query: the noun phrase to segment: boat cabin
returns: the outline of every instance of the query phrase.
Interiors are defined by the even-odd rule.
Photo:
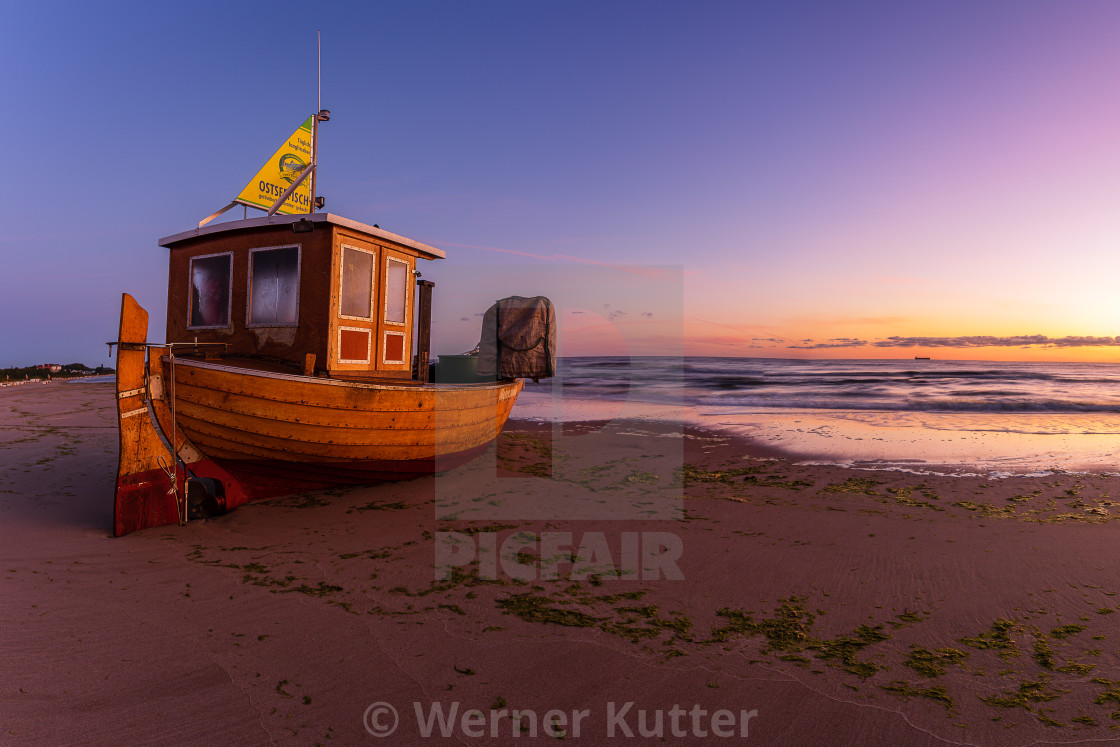
[[[332,214],[263,217],[205,226],[161,239],[159,244],[170,249],[166,340],[170,343],[203,343],[194,352],[251,367],[353,380],[413,379],[413,350],[417,348],[421,381],[427,378],[427,344],[431,282],[419,281],[422,303],[417,314],[418,261],[445,257],[443,251],[396,234]]]

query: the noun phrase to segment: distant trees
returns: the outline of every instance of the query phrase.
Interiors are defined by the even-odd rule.
[[[0,381],[10,381],[52,378],[69,378],[94,375],[104,375],[116,373],[114,368],[100,365],[95,368],[91,368],[82,363],[71,363],[61,367],[61,371],[52,374],[48,368],[41,368],[37,366],[15,367],[0,369]]]

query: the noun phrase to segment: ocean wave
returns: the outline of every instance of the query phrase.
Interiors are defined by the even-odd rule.
[[[904,399],[872,398],[863,399],[849,395],[827,397],[741,397],[697,398],[693,403],[700,407],[737,408],[751,407],[758,408],[844,410],[869,410],[935,412],[1017,413],[1120,413],[1120,402],[1104,402],[1024,398],[992,399],[988,400],[941,398],[908,398]]]
[[[1120,413],[1120,365],[1107,363],[1002,363],[958,361],[860,360],[796,360],[729,358],[632,357],[616,356],[599,358],[560,358],[558,378],[538,385],[576,397],[686,402],[714,408],[816,409],[827,410],[1002,413]]]

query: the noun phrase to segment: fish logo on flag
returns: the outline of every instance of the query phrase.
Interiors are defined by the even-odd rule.
[[[313,116],[307,119],[281,146],[262,167],[236,198],[235,203],[259,208],[267,211],[300,175],[311,161],[314,135]],[[311,179],[305,179],[275,212],[283,214],[308,213],[311,203]]]

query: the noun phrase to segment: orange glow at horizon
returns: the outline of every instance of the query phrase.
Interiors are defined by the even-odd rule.
[[[854,333],[851,328],[822,331],[801,327],[778,330],[769,325],[727,324],[698,319],[645,321],[612,320],[593,312],[579,310],[561,316],[560,339],[562,356],[644,356],[681,354],[689,356],[782,358],[795,359],[910,359],[924,357],[939,360],[955,360],[1120,363],[1120,345],[974,345],[970,346],[926,345],[881,347],[870,344],[899,333],[900,327],[884,328],[881,334]],[[910,334],[916,325],[904,324],[903,337],[961,337],[982,335],[979,331],[968,330],[955,335]],[[841,339],[853,339],[867,342],[861,345],[842,346],[835,343]],[[1053,332],[1049,334],[1032,332],[1056,339],[1066,337],[1065,332]],[[1026,336],[1021,331],[990,335],[1000,337]],[[835,345],[830,347],[809,347],[816,344]]]

